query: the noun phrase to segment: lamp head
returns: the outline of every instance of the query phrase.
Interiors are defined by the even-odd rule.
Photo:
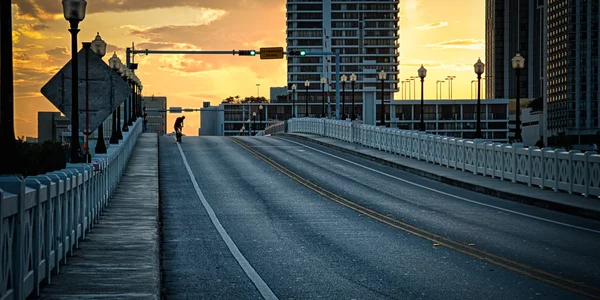
[[[297,85],[295,84],[294,83],[291,87],[291,88],[294,92],[297,88]]]
[[[525,59],[519,54],[521,53],[517,53],[514,58],[513,57],[511,61],[512,63],[512,67],[515,69],[523,69],[524,67]]]
[[[98,32],[95,38],[91,43],[91,47],[92,49],[98,56],[103,57],[104,57],[106,53],[107,43],[104,41],[103,41]]]
[[[345,74],[341,76],[340,80],[343,84],[344,83],[347,81],[347,77]]]
[[[109,60],[109,65],[111,68],[112,69],[116,71],[119,70],[121,65],[122,65],[121,60],[117,57],[116,52],[115,52],[111,58]]]
[[[69,21],[76,22],[84,21],[86,9],[87,4],[86,0],[63,0],[62,2],[63,8],[64,18]]]
[[[353,82],[357,81],[357,74],[356,76],[353,72],[350,76],[350,81]]]
[[[308,81],[307,79],[304,83],[305,87],[309,87],[310,85],[309,79]]]
[[[385,71],[383,70],[382,69],[379,73],[378,78],[379,76],[379,80],[385,80],[387,75]]]
[[[421,66],[418,70],[418,74],[419,78],[424,79],[426,77],[427,71],[422,64]]]
[[[485,66],[479,58],[477,62],[474,65],[474,72],[479,75],[480,75],[484,73],[484,68]]]
[[[321,85],[322,84],[326,84],[327,82],[327,78],[326,77],[322,77],[320,80]]]

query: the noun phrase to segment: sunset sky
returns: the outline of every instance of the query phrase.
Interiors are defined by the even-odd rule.
[[[86,19],[80,23],[79,43],[93,40],[97,31],[109,45],[105,61],[115,52],[125,62],[125,48],[135,43],[137,49],[184,49],[207,50],[257,49],[264,47],[286,46],[285,0],[88,0]],[[475,79],[473,65],[480,56],[485,63],[484,54],[485,2],[480,0],[400,0],[400,81],[416,75],[421,63],[428,69],[425,85],[425,99],[436,98],[435,81],[454,74],[453,99],[471,99],[471,80]],[[226,55],[199,56],[161,55],[137,56],[135,61],[139,63],[137,74],[144,86],[144,96],[159,95],[168,97],[168,106],[200,107],[205,100],[217,105],[226,96],[243,96],[257,95],[256,84],[260,83],[260,95],[268,97],[271,86],[286,86],[286,60],[261,60],[257,57],[242,57]],[[69,23],[63,19],[61,0],[13,0],[13,28],[15,80],[15,124],[17,136],[37,136],[37,111],[58,111],[40,92],[41,87],[70,60],[70,46]],[[196,135],[199,124],[199,113],[186,114],[185,135]],[[448,98],[448,89],[445,85],[443,98]],[[394,99],[402,99],[402,93],[398,93]],[[176,114],[168,117],[171,123]]]

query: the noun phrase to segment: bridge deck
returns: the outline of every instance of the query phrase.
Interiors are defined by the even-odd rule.
[[[61,274],[52,276],[52,284],[42,286],[40,299],[160,299],[160,270],[158,220],[159,216],[158,205],[159,194],[158,187],[158,143],[156,134],[147,133],[140,136],[120,183],[102,216],[85,240],[79,243],[80,249],[74,251],[74,256],[68,258],[66,267],[61,267]]]

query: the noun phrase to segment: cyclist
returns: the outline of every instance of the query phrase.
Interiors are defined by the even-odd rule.
[[[184,123],[185,116],[182,116],[177,118],[174,125],[174,129],[176,134],[177,142],[181,142],[182,129],[184,125],[183,123]]]

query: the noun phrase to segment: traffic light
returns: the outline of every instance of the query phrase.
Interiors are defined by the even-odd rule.
[[[306,55],[306,51],[304,50],[295,50],[293,51],[288,51],[288,56],[304,56]]]
[[[239,56],[255,56],[256,52],[255,50],[239,50],[238,53]]]

